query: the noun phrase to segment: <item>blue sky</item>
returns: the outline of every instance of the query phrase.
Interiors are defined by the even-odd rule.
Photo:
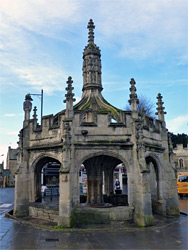
[[[169,131],[175,133],[188,133],[188,73],[187,69],[188,57],[188,0],[96,0],[26,0],[0,0],[0,118],[0,155],[5,154],[0,158],[0,162],[5,158],[8,146],[17,147],[18,133],[23,123],[23,103],[26,93],[40,93],[42,88],[44,92],[44,115],[57,113],[65,108],[64,99],[66,81],[69,75],[73,78],[74,92],[78,102],[82,93],[82,56],[83,50],[87,43],[88,37],[87,23],[91,17],[95,24],[95,43],[101,48],[103,95],[107,101],[119,108],[124,109],[129,99],[129,82],[131,78],[135,78],[138,95],[143,95],[149,98],[155,103],[158,92],[162,93],[165,109],[168,113],[165,117]],[[33,106],[38,106],[38,115],[40,115],[40,98],[34,97]]]

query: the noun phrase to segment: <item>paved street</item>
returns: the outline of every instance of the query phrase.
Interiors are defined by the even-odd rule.
[[[14,208],[14,188],[0,188],[0,215],[9,211]]]
[[[179,249],[184,250],[188,249],[188,243],[187,239],[188,235],[188,216],[182,215],[177,218],[171,218],[165,219],[161,217],[156,217],[158,222],[155,226],[144,228],[139,228],[132,225],[128,225],[123,228],[117,228],[115,229],[111,227],[99,228],[94,227],[91,229],[69,229],[64,230],[46,229],[27,224],[17,221],[5,218],[3,212],[0,216],[0,234],[1,238],[0,249],[55,249]],[[181,198],[180,203],[185,211],[188,209],[188,198]],[[10,204],[12,201],[5,196],[4,197],[6,204]],[[10,189],[8,191],[4,189],[3,192],[11,192]]]

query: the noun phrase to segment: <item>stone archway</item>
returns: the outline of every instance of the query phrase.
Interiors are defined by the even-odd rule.
[[[147,167],[150,171],[149,178],[150,176],[150,188],[151,196],[152,212],[155,213],[161,214],[162,213],[161,202],[161,195],[162,197],[161,190],[162,190],[160,187],[162,182],[160,168],[159,162],[157,161],[156,157],[152,155],[148,155],[145,159],[146,161]]]
[[[35,162],[34,169],[34,186],[35,198],[35,202],[41,202],[42,200],[41,184],[45,184],[46,190],[46,194],[51,196],[55,193],[54,190],[56,189],[54,188],[59,186],[59,171],[61,164],[58,160],[52,157],[48,156],[43,156]],[[47,194],[47,190],[49,191]],[[58,190],[56,193],[58,194]]]
[[[91,205],[92,206],[102,206],[107,203],[111,203],[112,202],[112,196],[114,196],[115,196],[114,191],[114,169],[120,164],[124,165],[120,157],[115,157],[112,153],[111,155],[102,153],[98,153],[89,156],[83,160],[82,164],[82,168],[84,168],[86,172],[87,176],[87,204]],[[126,195],[126,200],[125,205],[129,205],[127,203],[127,193]],[[117,196],[116,199],[117,201]],[[84,199],[79,199],[82,200]]]
[[[110,156],[104,155],[100,155],[98,156],[94,156],[84,161],[83,164],[85,167],[87,171],[88,181],[88,190],[87,203],[92,204],[97,204],[99,205],[104,203],[102,191],[103,174],[103,170],[105,174],[106,172],[106,176],[110,178],[110,173],[108,176],[108,170],[112,169],[117,165],[122,162],[118,159]]]

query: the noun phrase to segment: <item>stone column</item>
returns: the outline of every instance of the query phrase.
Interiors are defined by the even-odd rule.
[[[25,102],[23,104],[23,108],[25,113],[24,122],[24,127],[28,125],[28,121],[30,120],[30,114],[32,107],[32,102],[31,104],[32,99],[30,95],[31,94],[27,94],[25,97]]]
[[[89,174],[87,170],[87,174],[88,188],[87,199],[87,203],[94,203],[95,201],[95,196],[94,193],[95,195],[94,185],[95,177],[93,174],[92,176],[90,172]]]
[[[109,170],[105,170],[104,173],[104,191],[107,196],[111,195],[110,194],[110,188],[109,190],[110,184],[110,171]]]
[[[164,102],[162,101],[162,97],[163,98],[161,94],[159,93],[157,97],[158,100],[157,105],[157,112],[154,114],[158,115],[158,121],[159,119],[162,123],[164,127],[166,127],[165,118],[165,116],[163,116],[167,113],[164,111],[165,107],[163,107]]]
[[[102,186],[103,179],[102,172],[100,172],[96,179],[97,181],[96,185],[97,183],[97,202],[98,204],[102,204],[103,202]]]
[[[139,102],[139,100],[137,98],[136,89],[135,84],[136,86],[136,83],[134,79],[135,78],[131,78],[130,84],[131,86],[130,90],[131,94],[130,95],[129,104],[131,105],[132,117],[136,119],[138,116],[137,109],[137,105]]]
[[[37,116],[37,107],[35,106],[33,110],[34,114],[33,115],[33,129],[36,129],[37,127],[37,119],[38,121]]]
[[[70,173],[65,170],[66,169],[62,169],[60,170],[59,181],[59,191],[60,195],[59,200],[59,218],[58,225],[60,226],[67,227],[71,227],[71,213],[72,209],[71,196],[71,192],[70,177]]]
[[[73,87],[72,86],[72,82],[73,84],[72,78],[70,75],[68,78],[66,91],[68,92],[65,94],[66,100],[65,98],[64,103],[66,103],[66,118],[72,118],[74,114],[73,107],[73,102],[77,101],[76,100],[74,97],[74,93],[73,95],[72,90],[75,88]]]
[[[127,180],[128,184],[127,182],[128,190],[128,202],[129,206],[133,206],[134,198],[133,200],[134,196],[134,174],[127,173]]]
[[[114,180],[113,171],[112,169],[109,173],[109,195],[113,194],[114,190]]]
[[[144,171],[139,174],[137,178],[141,180],[138,180],[138,183],[135,183],[135,199],[134,206],[135,204],[134,220],[137,225],[142,226],[148,226],[153,224],[152,206],[151,201],[150,183],[149,176],[149,171],[144,170]]]
[[[27,216],[28,216],[29,212],[29,181],[30,179],[27,170],[27,162],[24,163],[23,162],[19,169],[15,175],[15,195],[14,212],[14,216],[18,217]]]
[[[96,168],[91,166],[87,166],[89,167],[86,167],[87,171],[88,185],[88,189],[87,202],[90,204],[99,204],[103,203],[102,186],[102,172],[100,168],[101,167]]]

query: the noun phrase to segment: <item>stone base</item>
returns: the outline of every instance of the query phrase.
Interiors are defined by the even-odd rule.
[[[17,217],[24,217],[29,215],[28,205],[22,205],[20,206],[16,206],[16,209],[14,209],[14,216]]]
[[[59,216],[58,222],[58,226],[63,226],[61,227],[69,228],[75,225],[74,220],[74,216],[73,218],[70,216]]]
[[[119,223],[123,224],[127,221],[132,221],[133,219],[133,207],[126,206],[114,207],[96,208],[84,206],[83,207],[79,207],[75,209],[73,214],[72,217],[72,222],[77,226],[79,226],[91,224],[102,224]]]
[[[180,212],[179,207],[174,207],[176,206],[172,207],[167,207],[167,215],[175,216],[179,216],[180,214]]]
[[[153,225],[153,215],[148,215],[134,214],[134,222],[135,222],[137,226],[146,227],[144,226],[149,226]]]
[[[39,208],[38,203],[35,207],[35,204],[29,206],[29,216],[33,217],[34,218],[38,218],[46,220],[54,221],[54,222],[58,223],[59,217],[58,213],[59,214],[58,210],[48,209],[41,205]]]
[[[153,213],[155,213],[161,215],[166,216],[166,201],[164,200],[152,200],[152,209]]]

